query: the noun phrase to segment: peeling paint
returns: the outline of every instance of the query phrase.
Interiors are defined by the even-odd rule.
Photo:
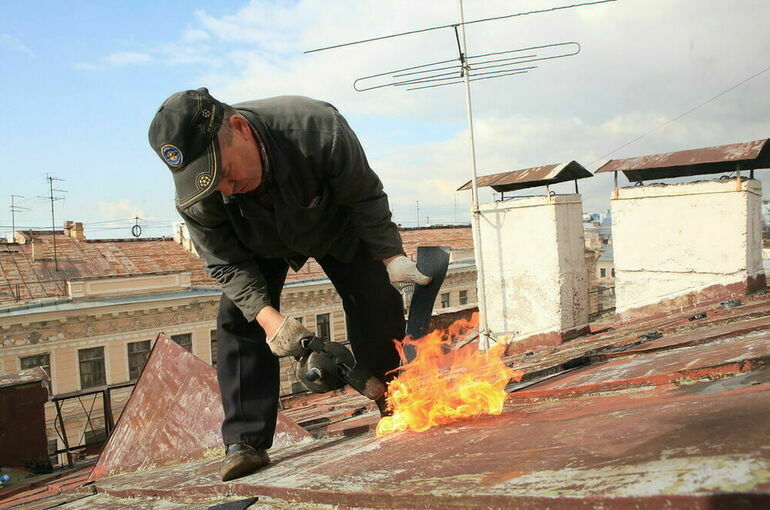
[[[526,474],[514,472],[510,479],[491,487],[491,492],[499,492],[510,495],[538,494],[556,497],[561,496],[583,497],[600,493],[610,496],[645,496],[738,491],[751,491],[761,484],[770,482],[770,475],[767,462],[761,458],[726,456],[718,456],[663,459],[639,464],[619,465],[588,469],[567,469]]]

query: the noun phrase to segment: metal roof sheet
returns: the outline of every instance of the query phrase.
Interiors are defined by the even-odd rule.
[[[216,369],[179,346],[164,334],[160,333],[127,404],[113,432],[100,455],[91,476],[91,480],[120,473],[177,463],[181,460],[199,459],[205,456],[207,450],[222,446],[220,426],[224,417],[216,374]],[[308,433],[278,411],[275,441],[277,445],[285,445],[311,437]]]
[[[687,317],[697,309],[623,325],[559,345],[505,358],[506,362],[525,373],[524,382],[509,386],[509,395],[502,414],[468,419],[421,433],[403,433],[379,439],[369,432],[350,437],[332,437],[271,449],[273,464],[234,483],[220,483],[215,474],[220,458],[215,457],[96,480],[88,489],[126,501],[134,497],[154,497],[161,501],[221,501],[231,495],[271,497],[300,507],[325,504],[383,508],[608,508],[767,508],[770,503],[770,452],[767,448],[770,425],[770,367],[770,296],[742,297],[743,305],[728,310],[717,305],[698,309],[706,318],[693,320]],[[301,421],[312,419],[314,408],[331,420],[359,406],[360,399],[348,393],[335,399],[322,396],[308,398],[305,406],[288,410]],[[351,428],[368,431],[369,415],[350,418]]]
[[[40,367],[35,367],[35,368],[0,374],[0,388],[4,388],[29,384],[37,382],[47,382],[50,380],[45,370]]]
[[[592,177],[592,173],[574,160],[566,163],[554,164],[488,175],[477,178],[477,187],[491,187],[497,192],[511,191],[547,185],[579,179]],[[473,188],[470,180],[458,189],[459,192]]]
[[[770,167],[770,145],[767,138],[754,141],[665,153],[642,156],[624,159],[610,160],[594,173],[601,173],[621,171],[630,181],[634,181],[711,174]]]

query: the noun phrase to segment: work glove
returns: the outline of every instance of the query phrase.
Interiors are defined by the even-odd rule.
[[[302,356],[305,352],[302,342],[303,339],[315,337],[314,335],[297,320],[293,318],[286,316],[272,338],[267,338],[267,344],[270,349],[276,356],[281,357],[293,356],[296,357]]]
[[[417,268],[416,263],[402,255],[395,258],[388,263],[386,267],[389,277],[391,283],[404,282],[413,282],[423,286],[429,284],[433,279],[421,273]]]

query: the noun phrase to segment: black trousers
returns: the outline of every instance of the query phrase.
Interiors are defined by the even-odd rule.
[[[279,360],[268,348],[264,331],[255,320],[248,321],[232,301],[222,294],[217,321],[217,373],[224,411],[222,434],[225,444],[247,442],[256,447],[271,448],[276,425],[279,393]],[[405,326],[402,300],[399,292],[390,284],[386,270],[381,261],[372,259],[365,247],[361,246],[353,260],[345,264],[329,256],[317,260],[342,298],[345,312],[348,338],[357,361],[383,380],[391,379],[384,374],[398,367],[400,359],[391,340],[404,338]],[[279,309],[281,291],[289,268],[283,259],[262,259],[259,265],[267,281],[269,296],[273,307]]]

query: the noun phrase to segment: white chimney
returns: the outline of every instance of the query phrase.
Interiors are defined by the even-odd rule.
[[[484,281],[488,325],[494,336],[510,335],[508,353],[524,352],[534,345],[555,345],[585,333],[588,321],[588,285],[584,252],[582,199],[579,194],[538,196],[481,205],[480,237],[482,244],[484,274],[478,274]]]
[[[762,225],[761,214],[762,190],[760,181],[730,179],[675,184],[638,186],[617,189],[612,201],[614,259],[616,270],[616,309],[620,320],[625,321],[669,313],[699,305],[714,303],[764,288],[766,284],[761,255],[762,245]]]

